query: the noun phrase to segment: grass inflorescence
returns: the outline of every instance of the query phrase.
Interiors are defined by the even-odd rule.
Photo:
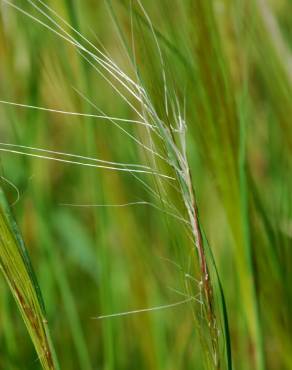
[[[0,308],[5,316],[0,369],[36,368],[61,369],[195,369],[289,369],[291,365],[291,292],[287,286],[290,277],[291,201],[289,193],[291,162],[291,129],[289,123],[289,101],[291,94],[291,33],[289,29],[289,1],[256,0],[228,2],[211,0],[155,1],[130,0],[95,2],[85,1],[1,0],[0,49],[1,80],[0,95],[1,133],[0,152],[3,165],[3,183],[11,206],[1,192],[0,264],[8,285],[18,305],[39,359],[34,361],[34,352],[28,341],[21,349],[16,345],[24,332],[19,320],[13,325],[14,310],[5,287],[0,285],[5,297]],[[12,208],[20,225],[21,234],[12,215]],[[29,246],[32,263],[22,240]],[[45,314],[40,285],[47,309]]]

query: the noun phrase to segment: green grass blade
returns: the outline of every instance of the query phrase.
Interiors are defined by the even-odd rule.
[[[224,333],[225,348],[226,354],[226,366],[227,370],[233,370],[232,363],[232,355],[231,340],[230,333],[228,316],[227,307],[226,301],[222,284],[218,270],[212,250],[210,246],[206,237],[205,233],[203,232],[204,243],[206,247],[206,250],[210,265],[214,270],[215,279],[214,284],[218,290],[222,314],[223,327]]]
[[[48,334],[47,323],[45,316],[44,306],[39,287],[33,272],[29,257],[22,240],[16,224],[13,218],[3,192],[0,187],[0,267],[5,278],[16,301],[26,326],[36,350],[39,360],[44,370],[52,370],[56,368],[54,362]]]

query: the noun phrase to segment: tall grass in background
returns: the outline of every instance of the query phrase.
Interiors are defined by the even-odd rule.
[[[0,369],[156,369],[288,369],[292,368],[291,273],[291,190],[292,106],[291,5],[289,1],[250,0],[246,1],[184,0],[139,1],[0,0],[0,124],[1,178],[0,223],[0,266],[6,280],[1,281],[0,322]]]

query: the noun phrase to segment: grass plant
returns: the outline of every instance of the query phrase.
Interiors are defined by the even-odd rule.
[[[180,369],[291,369],[291,349],[291,255],[291,107],[291,7],[289,1],[257,0],[242,1],[196,0],[144,0],[106,0],[102,2],[74,0],[0,0],[0,150],[2,169],[0,212],[0,265],[7,284],[1,283],[0,370],[33,369],[175,370]],[[21,315],[11,300],[12,292]],[[20,347],[20,338],[27,338]]]

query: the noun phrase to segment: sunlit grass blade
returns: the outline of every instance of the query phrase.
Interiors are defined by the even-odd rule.
[[[0,267],[5,278],[16,301],[32,341],[34,345],[40,362],[44,370],[51,370],[56,369],[54,362],[49,336],[43,301],[38,284],[36,280],[28,254],[16,224],[10,211],[3,192],[0,187]]]

